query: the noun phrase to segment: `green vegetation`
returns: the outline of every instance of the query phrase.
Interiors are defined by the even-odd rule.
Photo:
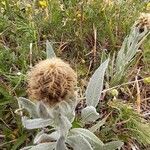
[[[149,133],[150,127],[149,121],[150,99],[149,88],[150,66],[150,44],[148,35],[137,51],[124,69],[122,73],[118,75],[116,60],[118,53],[126,36],[130,34],[131,28],[137,20],[141,13],[149,13],[150,9],[150,3],[139,0],[130,0],[126,2],[109,0],[84,0],[80,1],[74,0],[67,1],[51,0],[37,0],[33,2],[28,0],[25,2],[17,0],[1,0],[0,3],[0,149],[10,149],[15,150],[28,145],[32,145],[34,136],[36,135],[36,131],[27,131],[23,127],[19,116],[13,112],[18,108],[16,97],[27,97],[26,90],[26,74],[29,69],[40,60],[46,59],[46,40],[50,41],[57,56],[69,62],[73,68],[77,71],[78,77],[79,95],[82,102],[77,107],[77,111],[84,107],[84,103],[85,99],[83,94],[88,81],[91,76],[101,63],[109,57],[110,59],[109,66],[106,72],[103,89],[100,102],[97,107],[97,111],[101,116],[100,120],[104,119],[102,123],[94,133],[105,143],[117,140],[125,142],[123,150],[128,148],[139,147],[139,149],[147,149],[150,144],[150,137]],[[89,129],[94,124],[87,124],[83,125],[80,121],[80,113],[73,123],[73,127],[84,127]]]

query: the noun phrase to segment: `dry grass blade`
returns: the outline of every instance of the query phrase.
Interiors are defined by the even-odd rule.
[[[93,25],[94,36],[94,40],[93,53],[93,61],[95,65],[96,62],[96,49],[97,35],[97,30],[94,24]]]
[[[141,102],[140,89],[139,84],[137,79],[137,75],[136,78],[136,83],[137,97],[137,101],[136,99],[137,106],[137,110],[139,114],[141,111]]]

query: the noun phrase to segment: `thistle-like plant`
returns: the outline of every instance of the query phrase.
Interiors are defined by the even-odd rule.
[[[75,118],[75,110],[78,100],[78,96],[74,90],[76,83],[76,76],[74,72],[68,64],[59,59],[55,58],[55,54],[49,42],[47,40],[47,52],[49,60],[42,61],[38,64],[29,72],[28,77],[28,90],[29,96],[32,101],[28,99],[22,97],[18,98],[18,102],[19,108],[17,111],[21,116],[23,126],[28,129],[41,129],[34,139],[34,145],[23,148],[22,150],[28,150],[26,149],[34,150],[38,150],[42,149],[47,150],[65,150],[69,149],[78,150],[114,150],[121,147],[124,144],[120,141],[115,141],[104,144],[95,134],[91,132],[92,130],[94,131],[101,126],[98,124],[92,127],[90,132],[88,129],[82,128],[72,128],[72,124]],[[87,107],[82,110],[81,114],[82,120],[85,124],[96,120],[101,116],[96,112],[96,107],[99,102],[99,100],[103,87],[104,75],[108,65],[109,59],[107,59],[95,72],[91,78],[86,91],[86,97]],[[45,132],[43,128],[47,128],[50,127],[49,133]],[[25,110],[29,113],[29,116],[23,114]]]
[[[150,14],[148,13],[142,13],[138,20],[136,21],[132,27],[129,35],[125,38],[121,47],[121,48],[118,53],[114,64],[111,72],[114,72],[113,76],[111,80],[111,86],[114,86],[120,83],[126,75],[126,71],[130,65],[134,57],[137,53],[141,45],[146,38],[150,33]],[[115,60],[111,61],[114,62],[114,61]]]

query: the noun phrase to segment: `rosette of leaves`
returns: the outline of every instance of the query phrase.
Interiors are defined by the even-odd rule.
[[[22,117],[22,123],[25,128],[30,129],[41,129],[41,130],[36,136],[34,139],[34,144],[36,145],[26,147],[21,150],[28,150],[26,149],[35,150],[39,150],[42,148],[45,150],[65,150],[69,149],[70,146],[74,150],[112,150],[121,147],[123,143],[120,141],[115,141],[104,144],[103,142],[90,131],[88,129],[80,128],[72,128],[71,130],[73,119],[74,121],[74,112],[75,108],[74,101],[71,101],[68,103],[64,101],[60,103],[51,109],[41,102],[36,103],[36,104],[29,100],[25,98],[20,97],[19,99],[18,97],[18,103],[20,107],[18,111],[22,112],[22,108],[28,111],[29,115],[29,117],[25,116],[21,113]],[[43,128],[47,127],[50,126],[53,132],[49,133],[49,134],[44,132]]]
[[[43,101],[39,101],[33,102],[26,98],[20,97],[18,100],[19,109],[16,111],[21,115],[22,121],[23,126],[28,129],[40,129],[39,133],[38,133],[34,139],[34,145],[23,148],[22,150],[42,150],[40,149],[49,150],[67,150],[71,149],[76,150],[114,150],[121,147],[124,144],[120,141],[115,141],[104,144],[96,135],[87,129],[81,128],[72,128],[72,124],[75,118],[75,109],[77,102],[77,97],[73,97],[68,100],[67,101],[63,100],[50,107],[45,103]],[[95,72],[90,80],[86,93],[87,101],[88,106],[82,110],[82,119],[85,123],[89,122],[94,121],[99,118],[99,114],[96,111],[96,107],[99,102],[99,98],[103,87],[104,74],[108,64],[109,60],[106,60]],[[52,47],[48,41],[47,42],[47,55],[53,55],[52,57],[55,57]],[[44,132],[43,128],[47,128],[51,126],[51,132],[49,133]],[[26,112],[25,114],[24,111],[28,112],[28,116]],[[52,56],[48,56],[49,59]],[[95,88],[92,88],[94,84]],[[96,113],[96,117],[94,116]]]

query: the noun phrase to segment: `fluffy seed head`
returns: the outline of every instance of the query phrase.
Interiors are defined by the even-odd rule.
[[[144,29],[145,26],[149,31],[150,29],[150,14],[148,13],[141,13],[141,14],[139,18],[136,23],[136,27],[139,27],[140,29]]]
[[[77,81],[76,73],[74,71],[70,66],[70,65],[66,63],[60,59],[56,58],[51,58],[53,59],[48,59],[40,62],[32,68],[29,72],[27,76],[28,88],[27,90],[29,97],[31,100],[42,101],[45,103],[49,104],[50,106],[55,104],[63,100],[67,100],[71,97],[74,96],[74,89],[76,85]]]

